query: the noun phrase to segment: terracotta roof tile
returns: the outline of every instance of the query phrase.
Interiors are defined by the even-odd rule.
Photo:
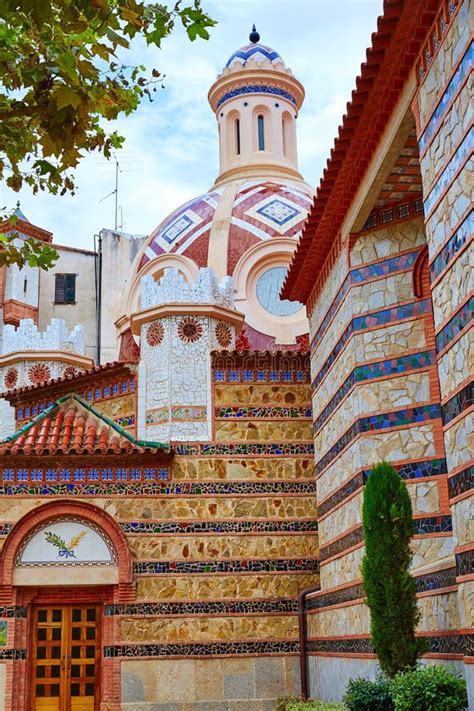
[[[147,442],[134,439],[131,435],[118,425],[74,394],[63,397],[13,434],[0,443],[0,456],[10,455],[93,454],[117,454],[170,451],[169,445],[156,442]]]

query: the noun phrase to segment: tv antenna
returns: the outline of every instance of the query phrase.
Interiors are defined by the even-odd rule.
[[[99,201],[99,203],[102,202],[108,198],[113,195],[115,196],[114,205],[114,229],[117,230],[118,228],[118,197],[119,179],[119,175],[122,171],[116,155],[114,153],[113,157],[115,164],[115,187],[113,191],[112,191]]]

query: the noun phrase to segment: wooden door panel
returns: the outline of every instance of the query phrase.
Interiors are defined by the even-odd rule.
[[[32,650],[32,685],[31,689],[32,711],[92,711],[96,709],[99,696],[97,685],[99,674],[99,608],[93,605],[83,606],[64,606],[38,607],[34,613],[34,630]]]

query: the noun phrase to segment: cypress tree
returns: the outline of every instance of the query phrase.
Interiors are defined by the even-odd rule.
[[[382,462],[371,470],[364,492],[363,507],[363,519],[365,546],[365,553],[362,564],[363,587],[367,598],[367,604],[370,610],[372,642],[382,670],[389,676],[415,667],[418,657],[427,650],[426,639],[415,637],[415,630],[420,618],[420,613],[416,601],[416,584],[409,571],[412,555],[409,545],[414,532],[411,501],[406,486],[394,468],[388,462]]]

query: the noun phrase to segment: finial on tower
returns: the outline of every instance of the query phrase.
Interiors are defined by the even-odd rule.
[[[253,24],[252,30],[249,36],[249,38],[250,42],[255,44],[259,42],[260,38],[259,34],[256,30],[255,24]]]
[[[18,209],[19,211],[20,207],[20,200],[18,200],[16,204],[16,209]]]

